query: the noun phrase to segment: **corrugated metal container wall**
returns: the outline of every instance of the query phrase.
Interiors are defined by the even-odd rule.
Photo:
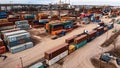
[[[74,43],[77,44],[78,44],[86,40],[87,40],[87,35],[81,35],[81,36],[74,39]]]
[[[50,60],[46,59],[46,64],[51,65],[57,62],[63,58],[68,55],[68,50],[67,50],[63,52]]]
[[[22,28],[20,29],[26,30],[30,29],[30,24],[29,26],[28,20],[24,20],[22,21],[16,21],[15,24],[17,28]]]
[[[19,45],[24,43],[31,42],[31,39],[29,38],[23,38],[25,39],[18,40],[11,42],[8,41],[7,45],[11,47]]]
[[[0,27],[1,32],[3,30],[5,30],[14,29],[15,28],[14,24],[13,26],[8,26]]]
[[[69,45],[69,54],[75,51],[75,45]]]
[[[26,42],[25,48],[28,49],[33,47],[33,43],[32,42],[28,42],[27,44]]]
[[[46,59],[50,60],[58,55],[63,52],[67,50],[68,50],[68,45],[69,44],[65,43],[63,44],[62,44],[52,49],[45,52],[45,59]]]
[[[26,49],[25,46],[25,44],[23,44],[9,48],[9,45],[8,47],[11,52],[12,53],[16,53],[22,51]]]
[[[6,47],[4,46],[0,46],[0,54],[2,54],[6,52]]]
[[[65,42],[70,44],[70,43],[74,42],[74,39],[78,36],[76,35],[75,35],[71,37],[66,39]]]
[[[11,32],[7,33],[4,33],[4,40],[6,40],[8,36],[16,35],[24,33],[29,33],[25,30],[20,30],[18,31]]]
[[[87,41],[89,42],[94,39],[96,38],[96,32],[98,31],[94,30],[90,32],[89,31]]]
[[[6,22],[4,23],[0,23],[0,27],[9,26],[13,26],[15,24],[12,22]]]
[[[30,37],[30,33],[24,33],[22,34],[10,36],[8,36],[7,41],[11,42],[19,40],[26,38],[29,38]]]
[[[44,67],[43,63],[39,62],[29,67],[30,68],[44,68]]]
[[[0,46],[3,46],[4,44],[3,45],[3,41],[0,37]]]
[[[77,49],[85,45],[86,43],[87,45],[87,40],[85,40],[80,43],[75,45]]]

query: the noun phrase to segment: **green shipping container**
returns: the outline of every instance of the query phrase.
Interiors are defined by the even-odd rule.
[[[65,23],[64,21],[64,26],[69,25],[73,22],[70,21],[66,21]]]
[[[31,16],[25,16],[25,19],[29,19],[34,18],[34,15],[29,15]]]
[[[87,40],[84,41],[80,43],[75,45],[76,49],[77,49],[85,45],[86,43],[87,45]]]

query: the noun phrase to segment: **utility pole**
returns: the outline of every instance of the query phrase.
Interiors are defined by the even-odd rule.
[[[22,68],[23,68],[23,64],[22,57],[20,57],[21,64]]]

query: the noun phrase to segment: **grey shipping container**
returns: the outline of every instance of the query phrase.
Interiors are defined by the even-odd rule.
[[[25,33],[16,35],[12,36],[8,36],[7,38],[7,41],[11,42],[19,40],[26,38],[29,38],[30,37],[30,33]]]
[[[15,24],[17,25],[28,24],[28,20],[24,20],[20,21],[16,21]]]
[[[18,25],[15,27],[22,29],[22,30],[26,30],[30,29],[30,25],[28,24],[21,24],[23,25]]]
[[[43,63],[39,62],[29,67],[30,68],[44,68],[44,67]]]
[[[31,42],[31,39],[29,38],[25,38],[23,39],[11,42],[7,42],[6,44],[10,47],[12,47],[22,44],[29,42]],[[30,45],[29,46],[30,48]]]
[[[16,46],[12,47],[9,49],[11,53],[15,53],[25,50],[25,44],[23,44]]]
[[[29,42],[27,43],[26,43],[25,47],[26,49],[34,47],[33,46],[33,42]]]

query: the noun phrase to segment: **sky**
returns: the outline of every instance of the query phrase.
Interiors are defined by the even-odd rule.
[[[75,5],[109,5],[120,6],[120,0],[70,0],[70,4]],[[18,3],[31,4],[46,4],[53,3],[57,3],[60,1],[58,0],[0,0],[0,4],[7,3]],[[64,1],[69,2],[69,0],[68,0],[60,0],[62,1],[66,2]]]

